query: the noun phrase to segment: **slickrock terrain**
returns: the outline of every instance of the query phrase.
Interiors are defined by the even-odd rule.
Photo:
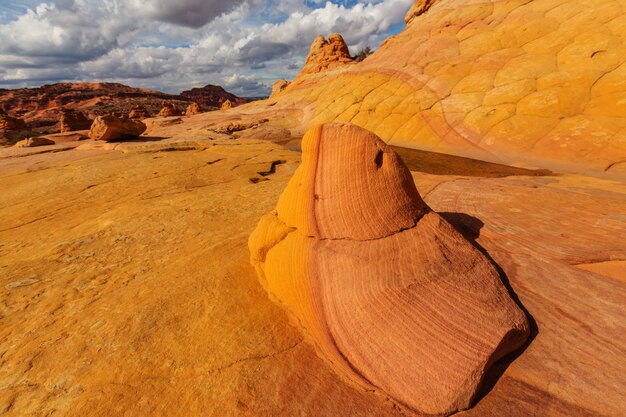
[[[145,118],[146,131],[130,141],[107,142],[86,138],[86,131],[44,135],[54,145],[0,149],[0,412],[4,416],[215,416],[424,417],[420,410],[439,413],[471,406],[455,415],[466,417],[622,417],[626,408],[626,309],[626,177],[624,53],[624,1],[501,0],[419,0],[407,16],[408,26],[361,62],[339,64],[322,72],[303,74],[269,99],[187,117]],[[375,141],[383,156],[380,169],[376,151],[364,164],[362,156],[318,151],[340,176],[314,176],[321,186],[351,180],[355,206],[340,206],[337,213],[362,212],[364,217],[321,216],[321,228],[311,217],[284,213],[318,213],[310,208],[333,202],[303,191],[302,207],[287,206],[280,197],[299,167],[298,178],[305,169],[301,140],[311,125],[346,121],[374,132],[403,159],[411,178],[387,146]],[[139,98],[106,84],[60,84],[39,89],[0,90],[0,108],[34,126],[52,130],[62,107],[90,114],[128,113],[133,106],[144,106],[153,117],[170,97]],[[272,282],[312,283],[299,303],[270,286],[270,276],[264,285],[249,260],[248,238],[281,216],[287,226],[269,229],[265,270],[284,247],[287,273]],[[528,321],[530,336],[520,348],[492,363],[505,352],[492,347],[506,337],[484,330],[514,328],[519,306]],[[348,174],[356,164],[366,176],[395,165],[397,187],[382,187],[374,178]],[[400,325],[417,297],[432,319]],[[421,386],[412,383],[422,372],[410,372],[420,365],[434,373]],[[486,365],[464,381],[454,379],[481,361]],[[473,320],[489,311],[505,320]],[[440,281],[425,279],[444,263]],[[418,402],[429,383],[433,390],[427,400]],[[363,192],[367,180],[378,192]],[[446,388],[435,383],[435,379],[452,381]],[[278,217],[265,216],[278,206]],[[418,290],[437,291],[429,298]],[[195,100],[184,98],[180,110]],[[507,351],[518,344],[508,339]],[[418,343],[406,345],[411,334]],[[405,342],[390,346],[394,337]]]
[[[36,137],[32,138],[28,138],[20,141],[15,144],[14,147],[19,148],[35,147],[40,146],[54,145],[56,143],[49,139],[42,137]]]
[[[624,74],[626,70],[624,1],[604,0],[596,2],[552,0],[519,1],[515,0],[487,1],[453,0],[427,1],[419,0],[407,15],[408,27],[396,36],[389,39],[372,55],[358,64],[340,65],[312,75],[306,67],[291,85],[270,100],[274,105],[307,109],[303,122],[307,125],[335,121],[348,121],[371,130],[388,143],[502,163],[527,165],[580,172],[606,173],[626,177],[626,118]],[[312,46],[322,42],[318,37]]]
[[[133,142],[101,144],[88,140],[27,149],[0,149],[0,299],[4,309],[0,318],[0,405],[7,415],[37,416],[55,413],[70,416],[151,415],[266,416],[287,415],[400,417],[416,414],[380,389],[363,389],[338,374],[289,322],[286,312],[270,301],[249,261],[247,240],[262,216],[273,209],[300,161],[300,154],[263,139],[295,147],[301,135],[296,113],[264,111],[269,121],[260,124],[257,106],[244,105],[227,112],[209,112],[183,119],[179,125],[160,126],[148,118],[149,130]],[[617,268],[625,258],[626,188],[622,182],[567,174],[550,174],[419,151],[406,157],[423,201],[450,223],[498,266],[511,293],[528,312],[532,333],[525,349],[491,367],[473,404],[462,416],[621,416],[624,406],[622,387],[626,386],[624,301],[626,278]],[[229,134],[210,130],[228,123],[251,127]],[[604,271],[613,264],[613,276]],[[443,353],[435,351],[433,362]]]
[[[223,87],[210,84],[200,88],[194,88],[181,92],[180,96],[190,100],[198,104],[205,109],[219,109],[223,103],[227,100],[236,105],[245,104],[249,100],[239,97],[224,90]]]
[[[263,218],[249,240],[252,259],[264,286],[280,305],[285,306],[312,339],[319,351],[342,376],[369,389],[379,389],[411,409],[431,415],[447,415],[469,407],[489,367],[503,356],[520,347],[528,337],[529,329],[525,315],[510,298],[494,266],[458,232],[421,200],[409,172],[397,155],[377,137],[365,130],[349,124],[327,124],[312,128],[303,138],[302,162],[279,199],[276,210]]]
[[[223,110],[231,109],[233,107],[233,103],[229,100],[225,100],[221,105],[220,109]]]
[[[125,118],[121,118],[113,116],[98,116],[94,121],[89,132],[89,136],[91,139],[108,142],[113,141],[117,141],[137,138],[139,136],[145,131],[147,127],[142,121]]]
[[[65,109],[61,111],[60,126],[60,132],[62,133],[81,130],[85,130],[90,128],[92,121],[85,116],[82,112],[69,109]]]

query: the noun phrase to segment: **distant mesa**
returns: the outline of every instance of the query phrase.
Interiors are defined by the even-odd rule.
[[[371,132],[350,124],[333,123],[311,127],[302,141],[302,162],[279,199],[276,209],[262,218],[249,240],[252,263],[270,297],[286,309],[336,372],[359,386],[380,391],[409,408],[430,415],[446,415],[471,407],[486,372],[497,360],[520,347],[530,334],[526,316],[510,296],[493,264],[446,221],[424,203],[415,187],[411,174],[396,153]]]
[[[133,106],[130,111],[128,115],[129,120],[130,119],[135,119],[142,120],[150,117],[150,113],[148,111],[144,106],[138,106],[140,105],[136,106]]]
[[[92,123],[92,121],[85,116],[85,114],[80,111],[69,109],[64,109],[61,111],[60,122],[60,132],[64,133],[65,132],[85,130],[89,129]]]
[[[139,136],[145,131],[147,127],[142,121],[117,117],[113,115],[107,116],[99,116],[94,120],[89,133],[89,137],[94,140],[110,142],[113,141],[119,141],[137,138]]]
[[[174,103],[168,102],[164,102],[162,108],[159,113],[157,117],[169,117],[180,116],[181,114]]]
[[[233,106],[237,106],[248,102],[248,100],[237,96],[224,90],[221,86],[213,85],[210,84],[200,88],[192,88],[191,90],[183,91],[179,96],[197,103],[202,109],[211,110],[215,110],[220,109],[223,102],[227,100],[230,101]]]
[[[187,116],[191,116],[202,113],[200,106],[196,102],[189,104],[186,109],[185,114]]]

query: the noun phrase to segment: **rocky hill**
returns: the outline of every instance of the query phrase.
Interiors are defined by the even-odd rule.
[[[240,105],[249,101],[247,99],[238,97],[226,91],[220,86],[210,84],[200,88],[194,88],[181,92],[179,96],[197,103],[204,109],[208,110],[213,109],[219,109],[225,101],[229,100],[234,106]]]
[[[0,110],[4,110],[8,115],[24,120],[29,127],[56,131],[63,109],[78,110],[93,118],[98,115],[113,113],[128,114],[133,107],[141,106],[147,110],[150,115],[156,115],[161,109],[164,101],[172,103],[182,111],[191,103],[197,100],[201,107],[205,102],[207,108],[217,107],[214,103],[220,103],[228,99],[235,104],[239,105],[247,101],[229,93],[217,86],[208,86],[202,89],[192,89],[193,95],[186,91],[180,95],[167,94],[159,91],[136,88],[116,83],[57,83],[34,88],[24,88],[9,90],[0,90]]]

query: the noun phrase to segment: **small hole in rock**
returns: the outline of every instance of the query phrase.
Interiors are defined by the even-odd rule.
[[[382,167],[383,162],[383,158],[384,154],[382,150],[379,150],[379,151],[376,156],[375,161],[376,164],[378,168]]]

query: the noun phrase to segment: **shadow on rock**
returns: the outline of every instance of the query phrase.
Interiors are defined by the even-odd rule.
[[[502,282],[507,289],[511,297],[519,307],[525,314],[528,320],[530,329],[530,334],[526,342],[520,348],[504,357],[491,366],[491,368],[487,371],[483,380],[482,386],[474,401],[475,404],[484,398],[495,386],[500,377],[502,376],[510,364],[520,356],[528,347],[539,333],[538,327],[534,318],[522,303],[511,285],[510,281],[504,270],[498,265],[485,248],[480,245],[477,240],[485,223],[476,217],[464,213],[442,212],[440,215],[446,220],[492,263],[499,273]]]

